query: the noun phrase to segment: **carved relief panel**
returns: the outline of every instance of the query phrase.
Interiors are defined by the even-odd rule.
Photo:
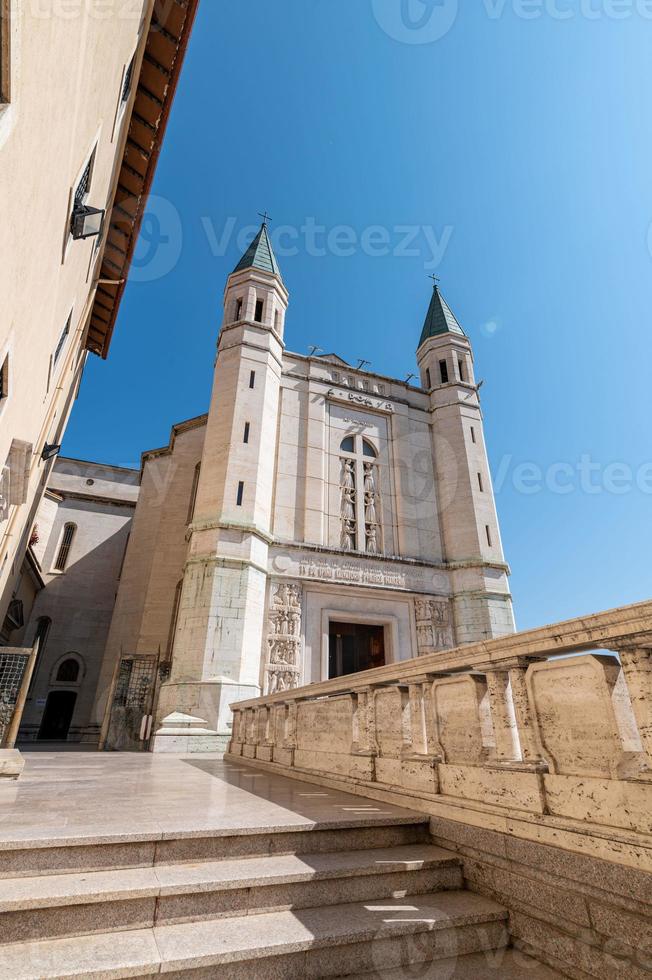
[[[415,599],[415,611],[417,632],[418,654],[423,655],[440,650],[452,649],[454,642],[450,603],[446,600],[428,599]]]
[[[270,606],[268,618],[267,647],[267,657],[265,670],[264,687],[265,695],[299,687],[301,672],[301,635],[302,589],[299,584],[276,583],[272,585]]]

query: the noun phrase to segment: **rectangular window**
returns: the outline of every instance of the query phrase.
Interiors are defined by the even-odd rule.
[[[234,322],[238,322],[241,318],[242,315],[243,301],[241,297],[236,300],[235,307]]]
[[[484,491],[482,475],[483,474],[479,473],[477,475],[479,489],[482,493]]]
[[[238,484],[236,504],[241,507],[243,502],[244,488],[244,482],[240,481]]]
[[[426,368],[425,374],[426,378],[426,386],[429,391],[432,387],[430,369]]]
[[[466,381],[465,367],[464,363],[462,359],[458,357],[458,365],[459,377],[461,381]]]
[[[276,310],[274,314],[274,326],[275,330],[278,330],[279,324],[279,319],[280,319],[278,310]]]
[[[487,543],[491,548],[492,546],[492,537],[490,527],[487,525],[485,528],[486,533]]]
[[[53,355],[53,365],[55,367],[65,345],[70,332],[71,321],[72,313],[69,316],[58,342]]]
[[[249,386],[250,390],[255,388],[255,371],[251,371],[250,373]]]
[[[246,445],[249,442],[250,424],[249,422],[246,422],[244,428],[244,434],[243,441]]]
[[[444,360],[439,361],[440,376],[441,374],[441,381],[443,384],[448,383],[449,379],[448,368],[447,362]]]
[[[263,320],[264,303],[263,300],[257,299],[255,306],[255,316],[254,318],[256,322],[262,322]]]
[[[475,429],[472,425],[470,429],[470,430],[472,442],[475,444],[476,442],[476,438]]]

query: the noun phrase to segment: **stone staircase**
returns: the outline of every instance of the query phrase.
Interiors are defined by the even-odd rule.
[[[161,973],[198,980],[274,980],[335,977],[406,978],[410,964],[421,964],[419,976],[429,978],[529,977],[546,980],[559,976],[533,960],[520,967],[507,947],[506,911],[498,904],[465,891],[458,857],[429,843],[427,818],[391,817],[372,826],[340,823],[337,828],[316,824],[305,830],[271,828],[267,831],[174,835],[158,840],[132,834],[129,840],[54,840],[0,850],[0,979],[75,978],[151,977]]]

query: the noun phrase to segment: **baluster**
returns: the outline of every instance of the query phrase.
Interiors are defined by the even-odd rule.
[[[297,720],[298,706],[296,700],[289,699],[282,704],[283,711],[284,715],[283,720],[284,729],[282,741],[282,746],[277,748],[274,755],[287,766],[290,767],[294,765],[295,752],[298,746],[297,739]]]
[[[243,721],[243,713],[240,709],[234,708],[233,713],[232,733],[228,751],[232,754],[240,755],[242,751],[243,733],[242,735]]]
[[[407,727],[407,738],[404,734],[404,745],[402,756],[401,780],[405,788],[431,795],[439,793],[439,780],[438,763],[442,761],[442,752],[434,734],[435,730],[434,716],[427,718],[432,709],[430,694],[432,681],[426,675],[401,682],[404,707],[403,714],[404,733]]]
[[[520,761],[520,754],[516,732],[516,725],[509,698],[509,674],[507,669],[496,669],[482,668],[486,678],[495,742],[495,748],[491,761],[501,763]]]
[[[652,770],[652,647],[634,645],[620,647],[617,651],[620,658],[631,702],[632,709],[648,765]]]
[[[548,766],[541,753],[541,749],[538,741],[532,708],[526,682],[526,671],[531,661],[519,658],[509,665],[509,674],[513,706],[517,729],[517,733],[523,761],[534,766],[538,769],[547,770]]]
[[[367,686],[353,691],[353,749],[352,753],[355,758],[352,768],[352,775],[356,778],[368,781],[374,780],[375,774],[375,760],[379,752],[376,731],[375,690],[372,686]]]
[[[496,744],[495,751],[491,761],[499,765],[516,764],[520,767],[540,769],[547,769],[547,765],[542,758],[537,742],[525,676],[529,660],[518,658],[498,665],[490,664],[475,667],[485,675]]]

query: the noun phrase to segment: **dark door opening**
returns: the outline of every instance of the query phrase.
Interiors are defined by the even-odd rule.
[[[48,696],[38,735],[38,740],[66,741],[71,723],[78,693],[70,691],[51,691]]]
[[[384,626],[364,624],[331,622],[329,628],[329,678],[338,677],[385,665]]]

